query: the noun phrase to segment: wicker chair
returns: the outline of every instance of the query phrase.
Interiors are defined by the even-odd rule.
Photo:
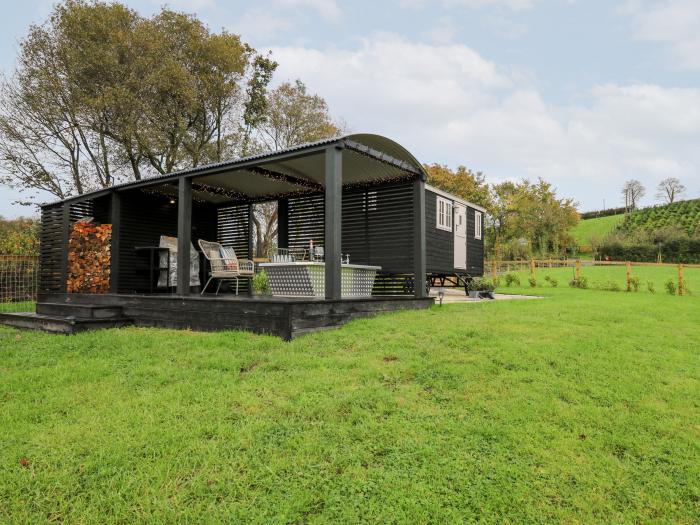
[[[215,279],[219,280],[216,292],[217,296],[223,281],[236,281],[236,295],[238,295],[238,283],[239,277],[248,278],[252,278],[254,274],[254,263],[250,260],[237,258],[234,249],[230,247],[223,247],[220,243],[207,241],[201,239],[197,242],[205,257],[210,262],[210,276],[205,285],[200,295],[203,295],[211,281]]]

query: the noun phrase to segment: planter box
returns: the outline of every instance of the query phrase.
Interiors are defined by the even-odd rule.
[[[267,273],[270,289],[273,296],[292,297],[323,297],[325,293],[325,262],[285,262],[283,263],[263,263],[258,266]],[[342,298],[370,297],[376,274],[380,267],[363,265],[343,264],[341,268],[341,294]]]

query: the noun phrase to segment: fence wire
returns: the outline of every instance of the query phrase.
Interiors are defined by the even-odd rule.
[[[0,255],[0,312],[12,312],[33,311],[36,303],[38,287],[39,263],[39,256]]]

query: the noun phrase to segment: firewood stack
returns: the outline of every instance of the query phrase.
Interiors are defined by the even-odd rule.
[[[86,293],[99,294],[108,293],[110,278],[110,262],[111,256],[110,249],[112,224],[96,224],[90,220],[79,220],[72,225],[69,241],[67,292],[72,293]]]

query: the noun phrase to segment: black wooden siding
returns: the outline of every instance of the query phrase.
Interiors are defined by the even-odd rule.
[[[428,273],[446,274],[452,274],[455,272],[454,265],[454,233],[451,231],[441,230],[436,227],[437,221],[437,194],[426,189],[426,248],[427,252],[426,257],[426,265]]]
[[[313,241],[315,246],[324,246],[324,218],[325,214],[324,195],[320,193],[315,194],[293,197],[288,198],[288,248],[293,249],[309,249],[309,241]]]
[[[59,204],[42,208],[41,213],[40,247],[39,254],[40,262],[39,289],[43,292],[56,292],[63,291],[65,284],[62,272],[62,266],[67,259],[67,246],[64,246],[63,213],[63,205]],[[69,222],[72,223],[78,220],[91,217],[100,224],[109,223],[109,204],[107,198],[100,198],[82,202],[69,204]]]
[[[54,206],[42,208],[41,213],[40,250],[40,268],[39,289],[43,292],[58,292],[62,291],[62,276],[61,272],[62,260],[66,255],[63,244],[63,233],[62,224],[63,206],[59,204]]]
[[[170,197],[138,190],[123,193],[121,200],[121,212],[119,262],[120,270],[119,293],[130,293],[136,291],[147,291],[149,287],[148,259],[145,254],[140,254],[135,251],[136,246],[158,246],[161,235],[177,237],[177,204],[170,202]],[[209,204],[194,202],[192,209],[192,240],[196,247],[197,239],[215,240],[217,236],[217,221],[216,208]],[[204,268],[200,260],[200,275]]]
[[[427,273],[444,274],[465,273],[464,269],[454,269],[454,233],[436,228],[437,216],[437,194],[426,189],[426,223]],[[475,209],[467,206],[466,210],[467,220],[467,266],[466,273],[471,276],[479,276],[483,275],[484,246],[483,241],[483,212],[482,216],[482,239],[475,239]]]
[[[230,246],[234,248],[238,257],[243,258],[250,259],[252,254],[248,253],[248,237],[250,233],[249,229],[248,214],[248,204],[235,204],[237,205],[225,206],[218,208],[217,213],[217,230],[216,241],[225,246]],[[205,240],[215,240],[212,238],[205,238]]]
[[[350,263],[382,266],[375,288],[375,294],[400,293],[413,293],[414,195],[412,182],[402,182],[364,189],[355,188],[343,190],[343,207],[342,254],[350,254]],[[118,293],[144,292],[149,289],[148,257],[133,250],[137,246],[157,246],[161,235],[177,237],[177,203],[171,203],[171,197],[137,189],[121,192],[120,237],[118,252],[111,255],[118,260],[119,272]],[[248,251],[248,204],[239,204],[217,207],[212,204],[193,202],[192,239],[195,244],[198,239],[215,240],[234,247],[240,258],[250,258]],[[324,246],[324,195],[320,193],[288,198],[288,231],[290,248],[308,248],[309,240],[320,246]],[[61,291],[61,265],[64,254],[62,243],[62,205],[42,209],[43,227],[41,241],[42,267],[46,269],[42,274],[41,286],[44,291]],[[71,220],[93,215],[97,222],[109,223],[111,198],[107,196],[71,206]],[[434,224],[434,197],[428,199],[429,243]],[[200,259],[203,278],[205,269],[204,261]]]
[[[349,254],[351,263],[382,266],[382,272],[401,273],[411,273],[413,269],[413,227],[412,223],[413,209],[413,188],[411,183],[403,183],[383,186],[370,189],[351,189],[343,191],[342,214],[342,254]],[[305,195],[288,199],[288,223],[289,249],[308,249],[310,239],[318,246],[324,246],[324,194]]]
[[[373,293],[379,295],[413,293],[413,182],[404,182],[365,189],[355,188],[343,189],[342,206],[342,254],[350,256],[350,263],[382,266]],[[318,246],[324,246],[324,194],[317,194],[288,198],[288,247],[294,249],[308,249],[310,239]]]
[[[484,213],[481,214],[482,228],[482,239],[475,239],[475,212],[479,211],[467,206],[467,271],[470,276],[474,277],[483,275],[484,265],[484,240],[483,242],[484,232],[483,225]]]
[[[349,254],[351,263],[375,265],[382,267],[382,273],[413,273],[413,183],[404,183],[365,190],[352,189],[344,192],[343,197],[342,224],[342,254]]]
[[[233,247],[238,257],[242,259],[252,259],[253,254],[249,252],[249,241],[250,229],[252,225],[249,221],[249,205],[245,203],[219,207],[216,211],[216,240],[223,245]],[[239,293],[247,293],[249,283],[247,279],[241,279],[239,283]],[[203,279],[208,278],[208,268],[204,268]],[[207,240],[214,240],[214,237],[201,237]],[[201,259],[202,264],[208,265],[205,259]],[[205,279],[202,286],[206,283]]]

